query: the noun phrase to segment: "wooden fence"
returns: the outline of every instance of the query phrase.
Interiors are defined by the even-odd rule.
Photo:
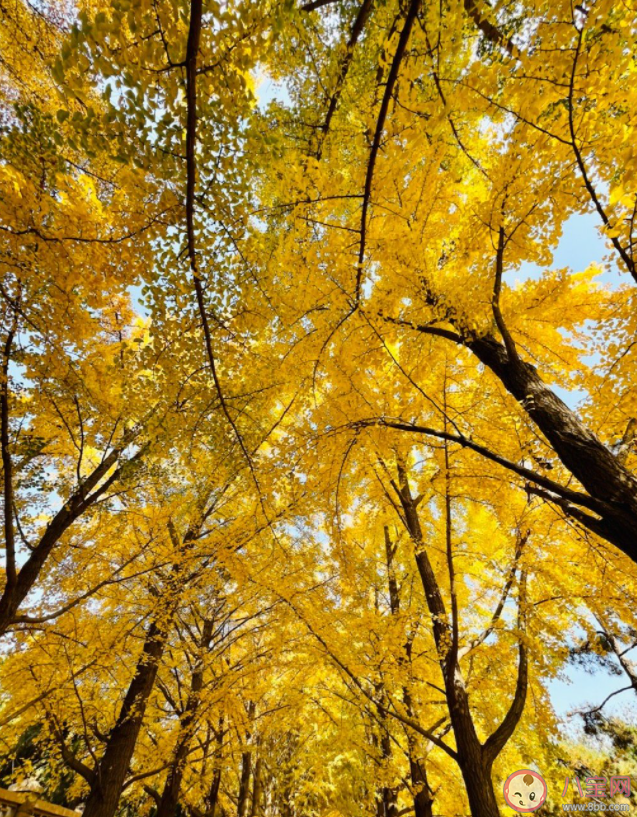
[[[79,817],[80,813],[52,804],[40,799],[38,794],[31,792],[22,792],[10,791],[0,788],[0,817]]]

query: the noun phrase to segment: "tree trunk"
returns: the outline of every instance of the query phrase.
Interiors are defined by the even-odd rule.
[[[213,777],[208,798],[208,804],[207,817],[215,817],[217,807],[219,798],[219,794],[221,778],[221,768],[216,768],[213,773]]]
[[[206,817],[214,817],[217,809],[222,771],[221,766],[221,759],[223,746],[224,730],[223,732],[224,719],[223,714],[219,719],[219,725],[216,737],[217,744],[215,749],[214,758],[218,765],[214,769],[211,785],[207,800],[207,808]]]
[[[241,771],[238,798],[237,817],[246,817],[247,806],[248,802],[252,760],[252,756],[251,751],[247,751],[242,754],[241,765]]]
[[[241,762],[241,768],[237,813],[238,817],[246,817],[250,791],[250,778],[252,770],[252,746],[250,745],[252,737],[252,728],[250,724],[246,736],[248,744],[247,750],[243,752]],[[256,706],[254,701],[249,701],[247,708],[248,721],[251,725],[255,714]]]
[[[385,786],[379,793],[377,800],[377,817],[396,817],[397,813],[397,793],[390,787]]]
[[[491,775],[491,767],[479,757],[471,757],[463,756],[462,762],[459,762],[465,785],[472,817],[500,817],[500,813],[496,798]]]
[[[260,756],[258,756],[255,764],[253,778],[253,791],[250,815],[250,817],[259,817],[262,813],[263,785],[262,772],[262,760]]]
[[[141,656],[123,702],[117,721],[109,736],[105,751],[95,771],[95,777],[85,806],[84,817],[113,817],[117,809],[122,790],[142,723],[147,703],[155,683],[159,662],[162,657],[168,634],[168,628],[153,621],[148,630]]]
[[[614,544],[637,563],[637,479],[607,447],[580,421],[578,417],[543,381],[534,366],[520,359],[510,360],[504,345],[491,336],[469,340],[466,345],[500,380],[508,391],[515,397],[542,432],[563,464],[578,480],[593,498],[599,501],[597,512],[602,518],[602,522],[592,527],[598,534]]]
[[[185,709],[180,721],[180,731],[172,762],[162,794],[156,817],[175,817],[179,800],[186,762],[198,711],[203,684],[204,668],[204,656],[209,647],[212,636],[213,624],[212,619],[206,619],[203,624],[201,641],[199,647],[199,654],[192,674],[189,694]]]
[[[527,678],[526,651],[520,642],[520,660],[515,698],[504,720],[484,744],[480,743],[471,713],[468,695],[458,661],[458,648],[454,624],[449,618],[439,584],[425,548],[416,502],[412,496],[407,474],[403,466],[398,463],[399,492],[405,523],[414,545],[416,553],[416,561],[431,618],[434,638],[437,647],[451,723],[456,741],[456,759],[464,780],[471,810],[472,817],[499,817],[499,810],[491,777],[492,763],[513,732],[522,713],[526,696]]]
[[[414,807],[415,817],[433,817],[433,801],[424,764],[416,759],[417,741],[412,733],[408,732],[407,736],[411,783],[414,794]],[[388,588],[390,603],[390,608],[392,615],[400,614],[400,597],[394,564],[394,558],[397,547],[391,541],[388,526],[384,526],[384,532],[388,580]],[[413,709],[411,695],[406,685],[403,689],[403,699],[408,716],[413,718]],[[411,665],[411,641],[408,639],[405,645],[405,660]]]
[[[410,774],[412,786],[414,793],[414,809],[415,817],[433,817],[433,799],[429,787],[425,769],[418,760],[414,759],[414,748],[410,740],[409,750]]]

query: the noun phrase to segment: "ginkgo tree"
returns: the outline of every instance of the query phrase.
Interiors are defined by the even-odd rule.
[[[469,354],[510,394],[538,434],[539,456],[554,465],[554,475],[521,464],[487,438],[473,441],[463,428],[449,431],[455,442],[496,458],[566,516],[634,557],[635,477],[631,470],[635,424],[630,377],[633,281],[618,284],[611,299],[592,279],[586,288],[566,271],[549,272],[517,289],[509,282],[523,261],[547,266],[567,217],[593,210],[620,271],[634,275],[630,172],[634,154],[624,89],[633,68],[634,9],[609,4],[535,4],[527,10],[503,2],[496,12],[474,3],[422,4],[309,3],[293,14],[277,48],[276,76],[287,82],[293,106],[272,111],[280,138],[269,152],[279,173],[267,170],[266,187],[273,191],[279,174],[287,173],[291,183],[272,203],[272,230],[284,231],[277,263],[286,269],[285,252],[320,275],[300,307],[323,308],[308,319],[322,329],[325,348],[361,314],[391,340],[421,346],[425,335],[455,346],[457,355]],[[582,346],[597,353],[597,337],[581,329],[587,322],[608,333],[603,354],[609,358],[603,396],[596,404],[596,372],[572,358]],[[590,389],[590,403],[577,412],[559,396],[553,385]],[[568,309],[548,315],[567,287],[581,289]],[[439,439],[444,432],[439,424],[410,431]],[[610,416],[606,410],[613,383],[620,388],[620,399]],[[286,220],[297,225],[293,235],[282,226]],[[584,490],[565,484],[573,476]],[[603,105],[598,104],[598,89],[605,88]]]
[[[635,476],[634,141],[631,100],[637,9],[603,0],[580,3],[390,0],[230,0],[86,0],[64,3],[17,1],[0,10],[0,392],[4,577],[0,591],[2,767],[6,782],[37,776],[48,797],[95,817],[135,814],[206,817],[500,815],[502,782],[513,768],[538,767],[554,794],[580,747],[563,750],[549,685],[577,660],[617,661],[634,689],[637,482]],[[592,213],[609,253],[602,266],[553,269],[553,253],[568,220]],[[626,739],[631,727],[603,720],[603,697],[583,713],[588,728]]]

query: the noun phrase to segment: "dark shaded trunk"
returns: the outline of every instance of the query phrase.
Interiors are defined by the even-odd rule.
[[[157,812],[156,817],[175,817],[177,810],[188,753],[196,721],[197,712],[199,707],[204,675],[204,658],[212,637],[213,623],[211,619],[206,619],[203,624],[201,642],[199,648],[199,654],[191,678],[190,688],[186,706],[180,721],[180,732],[174,754]]]
[[[260,817],[263,811],[262,807],[263,793],[262,760],[260,756],[258,756],[255,764],[253,778],[253,791],[250,815],[250,817]]]
[[[488,760],[478,737],[470,710],[468,695],[459,668],[450,666],[449,657],[441,659],[444,683],[450,718],[456,742],[457,760],[464,780],[471,811],[472,817],[499,817],[500,813],[497,804],[491,776],[492,761]],[[443,630],[442,622],[446,621],[446,612],[435,576],[426,552],[422,551],[416,558],[431,616],[441,616],[437,623],[434,618],[434,629]],[[446,641],[436,639],[439,651]]]
[[[35,584],[45,563],[62,536],[77,519],[89,508],[121,477],[122,467],[118,467],[97,489],[98,484],[120,457],[123,446],[111,451],[105,458],[82,483],[48,524],[44,533],[15,577],[7,583],[0,598],[0,636],[4,635],[11,625],[21,620],[18,614],[19,608]],[[129,444],[132,437],[126,439],[125,445]],[[141,451],[135,458],[141,456]]]
[[[418,738],[409,730],[407,734],[411,785],[413,796],[415,817],[432,817],[434,797],[428,779],[424,759],[418,757]],[[410,718],[414,718],[414,711],[410,692],[408,688],[403,689],[403,699],[406,711]],[[408,643],[407,648],[408,660],[411,660],[411,643]]]
[[[207,806],[206,817],[215,817],[219,799],[219,795],[222,772],[221,761],[223,747],[224,729],[224,719],[222,715],[219,719],[218,730],[216,734],[216,746],[214,756],[215,767],[214,767],[212,780],[207,800]]]
[[[288,732],[286,738],[285,753],[281,767],[277,772],[277,779],[282,781],[282,787],[281,795],[277,797],[281,817],[294,817],[294,767],[295,769],[294,756],[295,752],[298,746],[298,734],[292,732]]]
[[[219,798],[220,785],[221,779],[221,768],[216,768],[213,773],[212,781],[208,798],[208,804],[207,817],[215,817]]]
[[[171,569],[171,575],[165,584],[154,618],[148,629],[143,648],[116,722],[109,735],[103,755],[93,772],[90,791],[84,811],[84,817],[113,817],[117,808],[144,717],[147,704],[155,683],[160,662],[162,658],[183,588],[184,577],[181,564],[175,560]],[[173,543],[182,557],[193,545],[198,527],[190,528],[180,544],[170,521],[168,528]]]
[[[13,322],[7,334],[4,350],[0,380],[0,436],[3,472],[3,500],[6,564],[5,572],[6,576],[5,594],[11,596],[17,578],[16,569],[15,537],[13,519],[14,507],[13,484],[13,468],[10,443],[9,368],[13,343],[17,328],[17,314],[14,309]]]
[[[416,817],[432,817],[433,799],[428,782],[424,761],[417,759],[417,740],[412,731],[407,732],[410,773],[414,803],[414,810]],[[386,554],[390,608],[392,615],[397,615],[400,611],[400,597],[394,564],[394,558],[396,551],[396,546],[392,544],[388,527],[385,526],[384,531]],[[403,689],[403,699],[408,716],[414,717],[411,695],[406,685]],[[408,638],[405,644],[405,660],[409,665],[411,662],[411,640]]]
[[[117,809],[122,790],[128,771],[144,716],[147,703],[155,683],[159,663],[163,654],[168,634],[168,626],[160,626],[155,620],[148,629],[141,656],[123,702],[117,721],[109,736],[105,751],[94,773],[94,778],[84,811],[85,817],[113,817]]]
[[[430,791],[425,769],[418,760],[414,759],[414,751],[411,742],[409,747],[410,759],[410,774],[413,792],[414,806],[415,817],[433,817],[433,798]]]
[[[596,511],[602,518],[599,523],[592,517],[587,527],[614,544],[637,563],[637,479],[622,463],[580,420],[577,416],[544,382],[533,365],[520,359],[510,359],[504,345],[492,336],[465,341],[467,346],[500,380],[508,391],[515,397],[542,432],[565,467],[571,472],[598,503]]]
[[[241,763],[241,769],[237,809],[237,817],[245,817],[247,810],[247,806],[249,797],[250,781],[252,761],[252,755],[251,751],[247,751],[242,754]]]
[[[416,561],[431,618],[434,637],[439,654],[439,659],[451,723],[456,741],[456,759],[462,773],[471,810],[472,817],[499,817],[499,810],[491,777],[491,770],[493,762],[513,732],[522,713],[526,696],[527,678],[526,651],[520,642],[520,661],[515,698],[504,720],[483,746],[478,737],[470,708],[468,695],[458,661],[458,644],[455,636],[456,626],[449,618],[439,584],[425,548],[416,502],[412,497],[408,479],[404,466],[398,464],[399,493],[406,526],[414,544]]]
[[[392,751],[390,734],[386,722],[386,693],[381,686],[376,692],[381,701],[378,706],[378,720],[381,726],[380,745],[380,756],[383,761],[388,761],[391,757]],[[389,786],[383,786],[376,792],[376,813],[377,817],[396,817],[397,811],[396,805],[397,801],[397,795],[395,789]]]
[[[472,817],[500,817],[500,812],[497,802],[491,775],[491,764],[486,764],[479,753],[472,755],[465,754],[461,757],[463,762],[459,764],[465,785]]]
[[[424,761],[417,759],[417,740],[412,732],[408,731],[407,736],[410,773],[414,803],[415,817],[432,817],[433,811],[433,799],[427,777]],[[394,562],[396,547],[391,541],[389,528],[385,525],[384,532],[388,578],[388,590],[392,615],[397,615],[400,611],[400,597]],[[407,713],[410,718],[414,715],[411,696],[409,689],[406,685],[403,689],[403,699]],[[411,642],[409,638],[405,645],[405,658],[408,664],[411,664]]]
[[[248,747],[242,754],[240,779],[238,796],[237,817],[245,817],[249,800],[250,788],[250,779],[252,771],[252,747],[249,745],[252,737],[252,729],[251,725],[255,714],[256,706],[253,701],[248,701],[247,711],[248,719],[250,724],[246,736]]]
[[[377,817],[396,817],[397,813],[397,795],[394,789],[386,786],[382,788],[377,799]]]

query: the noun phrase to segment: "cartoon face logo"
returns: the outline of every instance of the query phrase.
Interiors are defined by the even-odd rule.
[[[536,811],[545,801],[547,793],[547,786],[542,776],[531,770],[526,769],[516,771],[509,776],[504,784],[504,797],[507,804],[516,811],[520,813],[528,813]]]

